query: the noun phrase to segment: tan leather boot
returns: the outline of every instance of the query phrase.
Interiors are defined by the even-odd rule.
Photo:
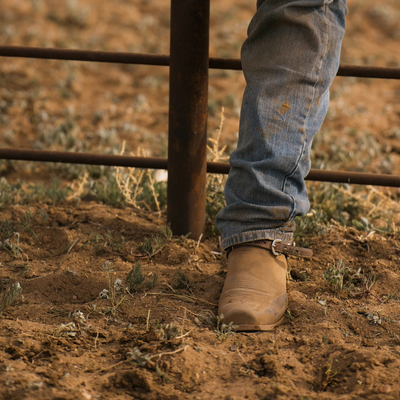
[[[223,322],[227,324],[233,320],[233,324],[238,326],[238,331],[268,331],[283,322],[285,312],[287,307],[286,278],[287,263],[284,255],[275,256],[268,250],[256,247],[245,246],[234,249],[229,255],[227,275],[219,303],[218,315],[224,314]]]

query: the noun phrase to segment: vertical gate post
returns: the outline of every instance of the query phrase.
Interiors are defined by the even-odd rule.
[[[171,0],[170,78],[169,97],[168,179],[167,218],[173,233],[179,235],[184,235],[190,232],[192,238],[199,238],[204,229],[205,221],[206,186],[206,153],[207,131],[208,93],[209,44],[209,28],[210,0]]]

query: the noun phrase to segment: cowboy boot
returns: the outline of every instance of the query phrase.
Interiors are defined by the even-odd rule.
[[[287,263],[285,255],[274,255],[271,251],[264,248],[248,246],[242,246],[230,251],[228,258],[228,271],[219,303],[218,315],[223,314],[223,322],[227,324],[231,322],[238,326],[237,331],[268,331],[283,322],[288,300],[286,289],[286,277]]]

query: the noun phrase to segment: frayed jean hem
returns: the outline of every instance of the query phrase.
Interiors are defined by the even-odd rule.
[[[293,233],[291,232],[284,231],[280,229],[267,229],[265,230],[260,230],[244,232],[242,233],[233,235],[222,240],[222,246],[223,250],[226,250],[230,247],[235,245],[257,241],[262,240],[274,240],[278,239],[287,244],[293,244]]]

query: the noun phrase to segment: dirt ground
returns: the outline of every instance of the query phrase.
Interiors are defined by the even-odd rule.
[[[171,235],[166,228],[165,213],[102,204],[91,195],[71,197],[69,201],[28,202],[25,197],[5,206],[4,193],[0,193],[0,399],[16,399],[119,399],[400,399],[400,240],[397,217],[388,233],[379,233],[368,226],[345,227],[333,220],[328,227],[300,238],[315,251],[311,260],[289,258],[288,285],[290,302],[284,324],[271,333],[236,333],[216,320],[216,306],[226,272],[226,257],[219,252],[218,235],[206,234],[201,242]],[[2,58],[0,65],[0,146],[119,153],[124,140],[128,151],[136,152],[139,145],[147,155],[165,156],[168,102],[168,71],[164,68]],[[135,1],[125,0],[100,1],[2,0],[0,4],[0,41],[5,45],[39,46],[158,53],[168,54],[169,3],[158,0]],[[400,83],[395,81],[337,78],[332,86],[330,111],[313,149],[314,167],[400,174]],[[400,6],[397,1],[352,0],[349,4],[348,29],[342,53],[342,63],[400,67]],[[242,0],[213,0],[212,7],[211,56],[237,58],[256,4]],[[220,123],[220,110],[224,107],[223,143],[231,150],[236,143],[243,79],[238,72],[210,71],[209,133],[211,138]],[[49,182],[57,175],[60,188],[80,177],[81,169],[42,164],[1,162],[0,177],[18,185]],[[396,210],[399,190],[388,190]]]

